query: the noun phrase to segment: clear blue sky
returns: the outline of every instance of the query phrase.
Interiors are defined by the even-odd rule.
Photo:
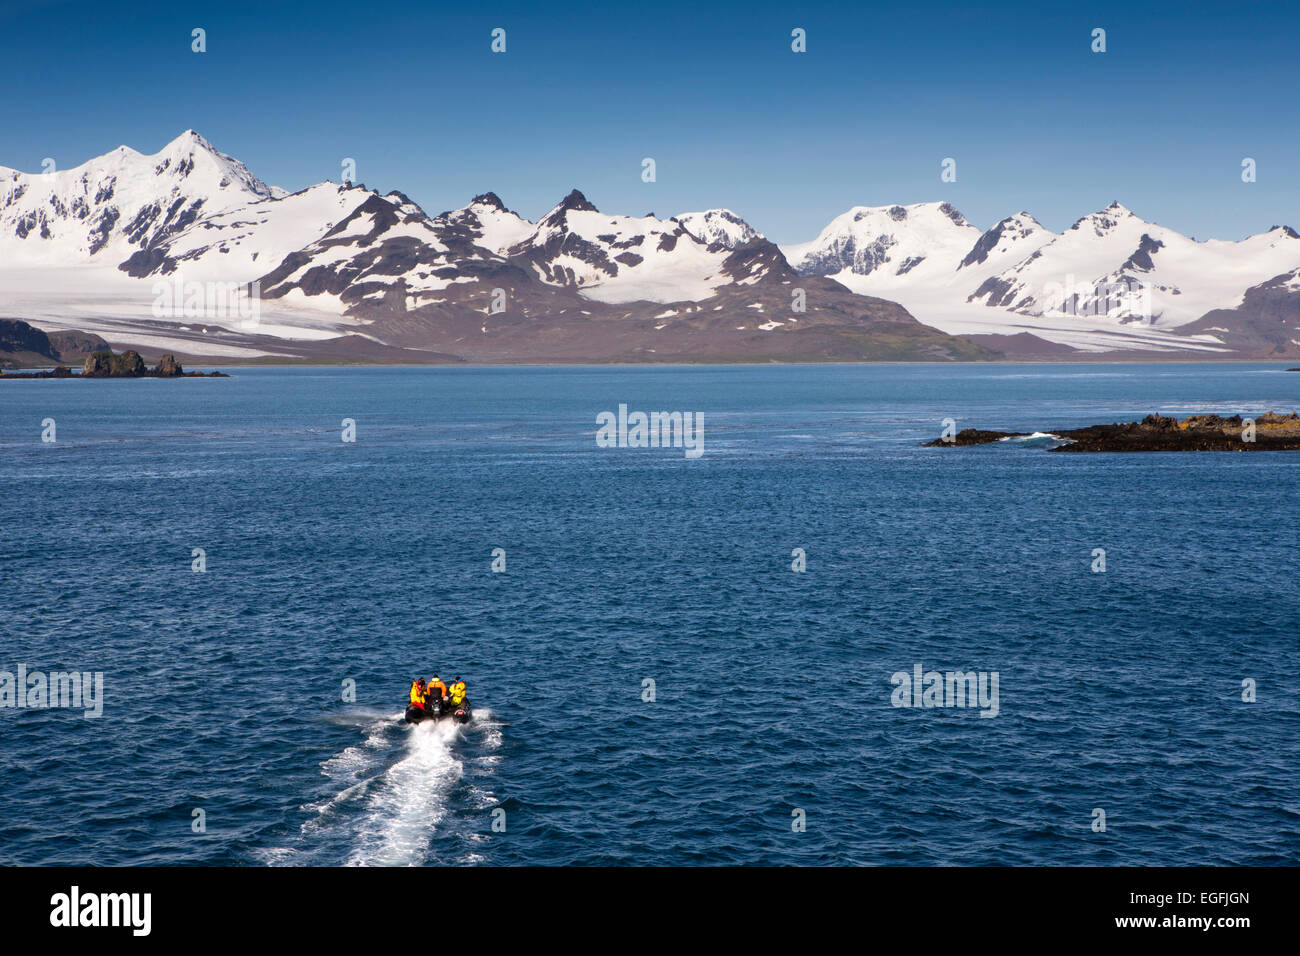
[[[520,213],[534,219],[576,186],[606,212],[661,215],[726,205],[780,243],[810,239],[829,219],[851,206],[949,200],[982,228],[1023,207],[1056,231],[1116,198],[1144,217],[1200,238],[1238,238],[1282,222],[1300,228],[1300,3],[1005,3],[993,10],[968,3],[696,3],[661,0],[609,3],[266,3],[99,3],[0,0],[1,165],[37,171],[47,155],[65,169],[122,144],[151,153],[191,126],[268,182],[293,189],[340,176],[343,157],[356,158],[358,180],[380,190],[401,189],[433,214],[490,189]],[[1242,184],[1239,165],[1247,155],[1258,162],[1258,182]],[[492,28],[507,29],[507,53],[489,52]],[[790,31],[807,29],[808,53],[791,53]],[[1108,53],[1090,52],[1092,28],[1106,28]],[[192,54],[190,30],[206,28],[208,52]],[[940,161],[957,160],[957,183],[940,183]],[[641,159],[657,160],[657,183],[641,182]]]

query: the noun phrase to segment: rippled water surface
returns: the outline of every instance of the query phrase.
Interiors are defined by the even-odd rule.
[[[64,709],[0,709],[0,862],[138,864],[731,864],[1300,864],[1300,600],[1296,587],[1300,453],[1060,455],[1031,442],[962,449],[921,448],[941,423],[1031,431],[1162,414],[1300,409],[1300,375],[1258,365],[1091,365],[481,369],[239,369],[220,381],[9,382],[0,392],[0,669],[103,671],[105,702],[100,720]],[[595,447],[595,416],[618,407],[702,412],[706,453]],[[891,675],[915,667],[999,673],[999,710],[892,707]],[[398,723],[409,679],[434,672],[467,679],[479,718],[461,730]],[[340,440],[342,419],[356,420],[356,443]],[[56,420],[57,442],[40,442],[45,418]],[[793,549],[806,550],[807,572],[791,571]],[[1106,573],[1092,573],[1094,548],[1106,549]],[[493,548],[506,551],[505,573],[491,572]],[[206,573],[191,571],[194,548],[206,552]],[[1242,702],[1245,679],[1256,681],[1258,701]]]

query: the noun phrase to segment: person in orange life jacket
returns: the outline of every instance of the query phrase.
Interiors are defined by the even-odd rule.
[[[423,709],[425,704],[427,693],[424,678],[418,678],[412,682],[409,698],[410,705]]]
[[[436,673],[428,684],[427,691],[427,698],[431,700],[440,700],[448,697],[448,690],[447,685],[442,682]]]

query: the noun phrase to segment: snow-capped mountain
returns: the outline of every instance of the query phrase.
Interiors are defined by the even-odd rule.
[[[800,275],[829,275],[858,292],[882,294],[893,288],[967,286],[975,276],[982,279],[1022,261],[1056,236],[1025,211],[1008,217],[982,233],[950,204],[930,202],[906,206],[856,207],[832,220],[813,242],[782,246],[782,250]]]
[[[459,298],[452,286],[478,287],[479,281],[507,266],[506,260],[487,245],[500,238],[502,222],[479,219],[486,212],[481,196],[470,207],[432,219],[405,195],[395,192],[382,196],[372,192],[324,235],[288,255],[261,279],[262,296],[268,300],[283,299],[343,313],[405,312]]]
[[[118,267],[133,277],[181,275],[186,280],[218,280],[243,283],[254,280],[288,256],[329,232],[372,195],[362,187],[323,183],[274,200],[259,199],[202,218],[144,244]]]
[[[484,297],[494,287],[516,294],[532,283],[569,289],[596,303],[619,304],[639,301],[665,303],[707,299],[731,281],[754,282],[759,274],[734,275],[725,268],[733,246],[696,238],[680,220],[605,215],[575,189],[535,224],[508,210],[493,192],[475,197],[468,206],[430,217],[400,194],[370,197],[332,229],[305,244],[262,280],[263,294],[271,299],[293,294],[295,300],[349,311],[385,303],[390,308],[400,301],[407,311],[424,306]],[[735,237],[754,231],[737,219],[729,224]],[[498,285],[482,287],[489,277]]]
[[[968,300],[1033,316],[1086,316],[1172,328],[1190,323],[1213,309],[1234,307],[1241,302],[1245,290],[1300,263],[1300,236],[1282,226],[1238,242],[1217,241],[1196,242],[1172,230],[1144,221],[1119,203],[1113,203],[1104,210],[1084,217],[1031,256],[988,278],[972,292]]]
[[[1146,222],[1118,203],[1084,217],[1059,236],[1046,229],[1026,211],[1008,217],[970,243],[974,228],[948,204],[923,203],[914,206],[857,207],[831,221],[814,242],[782,247],[801,274],[829,275],[857,292],[884,296],[900,302],[921,320],[955,334],[1013,334],[1025,332],[1087,350],[1182,348],[1226,352],[1226,340],[1189,325],[1212,310],[1235,308],[1251,288],[1300,264],[1300,236],[1285,226],[1237,242],[1192,240],[1170,229]]]
[[[512,211],[507,209],[495,193],[490,192],[475,197],[467,207],[441,214],[438,218],[445,227],[443,231],[446,236],[458,229],[466,241],[501,255],[513,246],[525,241],[535,233],[536,225]]]
[[[956,272],[960,274],[962,283],[971,281],[972,277],[993,274],[1030,256],[1045,244],[1056,238],[1056,234],[1048,230],[1029,213],[1022,211],[1002,220],[983,234],[958,264]]]
[[[579,287],[587,298],[613,304],[638,301],[667,302],[707,299],[728,281],[721,268],[730,250],[698,240],[677,219],[660,220],[652,216],[634,217],[603,214],[576,188],[539,221],[531,235],[508,250],[509,257],[529,263],[540,279],[551,284]]]
[[[494,193],[476,197],[468,206],[431,217],[400,194],[373,195],[325,235],[292,254],[261,280],[263,298],[336,311],[364,324],[365,334],[387,343],[496,361],[517,354],[538,358],[663,359],[715,354],[829,356],[868,352],[884,356],[974,357],[980,349],[922,326],[891,302],[855,295],[831,280],[797,277],[775,245],[757,237],[734,248],[697,239],[680,220],[605,215],[575,189],[535,224],[509,211]],[[800,310],[795,310],[796,287],[802,287]]]
[[[70,170],[34,175],[0,168],[0,312],[36,321],[44,329],[98,331],[114,342],[174,348],[188,354],[389,354],[385,349],[435,350],[446,355],[483,360],[817,359],[988,357],[1005,348],[1010,355],[1045,355],[1066,347],[1092,350],[1179,349],[1214,354],[1300,353],[1300,328],[1294,328],[1300,236],[1286,226],[1238,242],[1197,242],[1138,217],[1117,203],[1083,218],[1062,234],[1053,234],[1026,211],[981,231],[949,203],[854,207],[837,217],[813,241],[779,248],[732,210],[714,209],[659,219],[605,213],[574,189],[535,223],[507,208],[496,194],[486,191],[463,207],[431,216],[401,193],[325,182],[291,194],[268,185],[191,130],[149,157],[124,147]],[[185,282],[232,285],[259,290],[262,316],[251,332],[207,314],[203,297],[181,288]],[[159,310],[156,289],[174,284],[186,307]],[[198,300],[201,321],[190,321],[189,302]]]
[[[858,292],[945,278],[957,267],[981,237],[981,231],[969,223],[951,204],[930,202],[905,206],[873,207],[857,206],[832,220],[811,243],[784,246],[782,250],[798,274],[831,276]]]
[[[729,209],[712,209],[701,212],[682,213],[674,217],[696,238],[707,245],[720,245],[728,249],[735,249],[764,236]]]
[[[283,192],[267,186],[238,161],[221,153],[190,129],[155,154],[146,156],[124,146],[72,169],[41,173],[25,173],[0,166],[0,259],[6,264],[60,265],[93,261],[121,261],[137,250],[157,245],[204,217],[253,202],[283,197]]]

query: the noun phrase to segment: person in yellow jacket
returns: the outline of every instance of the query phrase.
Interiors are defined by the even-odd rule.
[[[450,686],[450,694],[452,703],[458,707],[462,705],[466,698],[466,683],[462,680],[458,679]]]
[[[427,693],[424,678],[418,678],[412,682],[409,698],[409,704],[422,708],[424,707]]]

